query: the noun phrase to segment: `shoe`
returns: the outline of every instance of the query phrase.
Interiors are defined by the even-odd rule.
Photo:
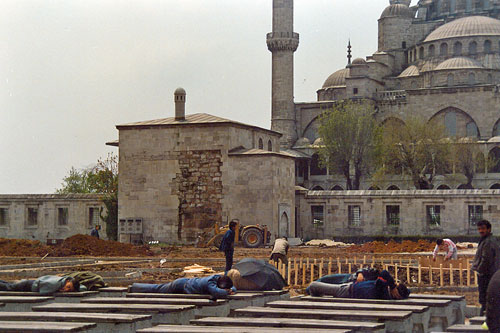
[[[482,329],[485,330],[489,330],[489,329],[486,322],[484,322],[481,326]]]

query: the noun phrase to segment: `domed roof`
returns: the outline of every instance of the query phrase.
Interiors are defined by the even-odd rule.
[[[309,146],[310,144],[310,140],[308,138],[304,137],[303,137],[299,139],[298,139],[295,144],[296,147]]]
[[[176,89],[174,93],[174,94],[179,95],[186,95],[186,91],[181,87],[180,87]]]
[[[477,69],[479,68],[483,68],[483,66],[478,62],[470,58],[464,57],[457,57],[455,58],[451,58],[440,63],[434,70],[440,70],[463,69],[469,69],[473,68]]]
[[[389,5],[389,6],[385,8],[381,15],[380,19],[386,18],[389,17],[396,17],[413,18],[413,16],[412,12],[408,6],[404,4],[397,3],[395,4]]]
[[[411,65],[402,72],[398,77],[402,78],[404,77],[419,76],[420,74],[419,70],[418,69],[415,65]]]
[[[339,70],[330,75],[324,83],[323,88],[335,87],[344,86],[346,85],[346,77],[347,77],[349,73],[349,69],[348,68],[344,68],[344,69]]]
[[[362,58],[357,58],[353,60],[352,64],[355,65],[359,65],[366,64],[366,61]]]
[[[471,16],[457,19],[441,26],[429,34],[424,42],[428,42],[441,39],[457,37],[475,36],[496,35],[500,36],[500,20],[484,16]]]

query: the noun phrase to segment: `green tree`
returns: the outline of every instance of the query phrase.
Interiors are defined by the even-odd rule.
[[[377,152],[378,142],[380,139],[380,128],[374,116],[374,108],[366,101],[353,101],[349,100],[338,103],[331,109],[327,111],[320,116],[319,134],[324,144],[318,149],[322,166],[328,167],[332,172],[343,175],[346,180],[346,188],[349,190],[358,190],[360,187],[361,178],[369,173]]]
[[[106,215],[101,209],[101,218],[106,224],[106,232],[108,239],[117,240],[118,220],[118,206],[117,202],[118,188],[118,157],[113,154],[109,154],[105,159],[100,158],[94,166],[90,168],[77,170],[73,166],[70,170],[68,176],[64,177],[60,188],[55,191],[60,194],[81,193],[97,193],[104,194],[103,202],[106,207]]]
[[[378,168],[376,178],[380,178],[387,174],[398,174],[402,171],[407,175],[411,177],[412,182],[417,189],[432,189],[436,175],[450,173],[453,161],[452,150],[452,141],[447,137],[444,125],[434,121],[428,122],[420,118],[407,118],[406,123],[388,122],[384,127],[382,138],[379,149],[380,152],[377,164]]]

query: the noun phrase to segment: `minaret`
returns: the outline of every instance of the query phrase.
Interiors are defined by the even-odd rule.
[[[350,38],[348,44],[347,49],[347,53],[348,65],[346,66],[350,66],[351,64],[351,60],[352,56],[351,51],[351,47]]]
[[[295,116],[294,95],[294,52],[297,50],[299,42],[299,35],[293,32],[293,0],[273,0],[273,32],[267,34],[267,44],[268,48],[272,53],[272,120],[271,129],[275,131],[283,134],[280,142],[282,148],[289,148],[295,143],[297,136]]]

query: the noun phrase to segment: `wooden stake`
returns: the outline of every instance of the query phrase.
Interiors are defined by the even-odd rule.
[[[402,258],[400,258],[399,261],[401,268],[403,265]]]
[[[330,256],[328,266],[328,275],[331,275],[332,273],[332,259]]]
[[[288,285],[292,284],[291,283],[291,259],[289,259],[288,262],[288,270],[287,275]]]
[[[357,265],[357,259],[355,255],[354,258],[354,265]]]
[[[470,287],[471,285],[470,267],[470,263],[468,260],[467,265],[467,271],[466,269],[467,277],[467,286]]]
[[[391,265],[395,264],[394,263],[394,259],[391,255]]]
[[[463,266],[461,262],[459,265],[459,274],[460,272],[459,280],[460,286],[463,286]]]
[[[364,255],[363,260],[363,264],[366,265],[367,260],[365,259],[367,259],[366,256],[367,255]]]
[[[409,263],[406,267],[407,271],[407,283],[411,283],[410,277],[411,278],[410,271],[410,267]]]
[[[311,264],[311,284],[314,280],[314,264]]]
[[[305,286],[306,284],[306,265],[303,265],[303,268],[302,266],[303,270],[302,281],[302,285]]]
[[[474,286],[478,286],[478,274],[475,270],[474,273]]]
[[[322,274],[324,262],[323,257],[320,262],[319,273],[319,277],[320,279],[323,275]]]
[[[352,274],[352,265],[350,262],[348,265],[348,273],[351,274]]]
[[[398,279],[398,266],[399,265],[395,264],[395,281],[399,280]]]
[[[309,267],[309,258],[307,258],[306,261],[306,266]]]
[[[298,283],[298,274],[299,270],[296,262],[294,266],[295,271],[294,274],[295,272],[294,281],[294,285],[296,285],[297,287]]]
[[[337,256],[337,258],[338,274],[342,274],[342,269],[340,260]]]
[[[443,268],[443,264],[440,264],[440,286],[443,287],[444,285],[444,277]]]
[[[450,262],[449,268],[450,266],[449,270],[450,268],[450,286],[454,285],[454,279],[453,270],[453,266]]]
[[[429,267],[429,284],[431,285],[433,284],[433,280],[432,267]]]
[[[421,284],[422,280],[422,268],[420,264],[418,266],[418,284]]]

